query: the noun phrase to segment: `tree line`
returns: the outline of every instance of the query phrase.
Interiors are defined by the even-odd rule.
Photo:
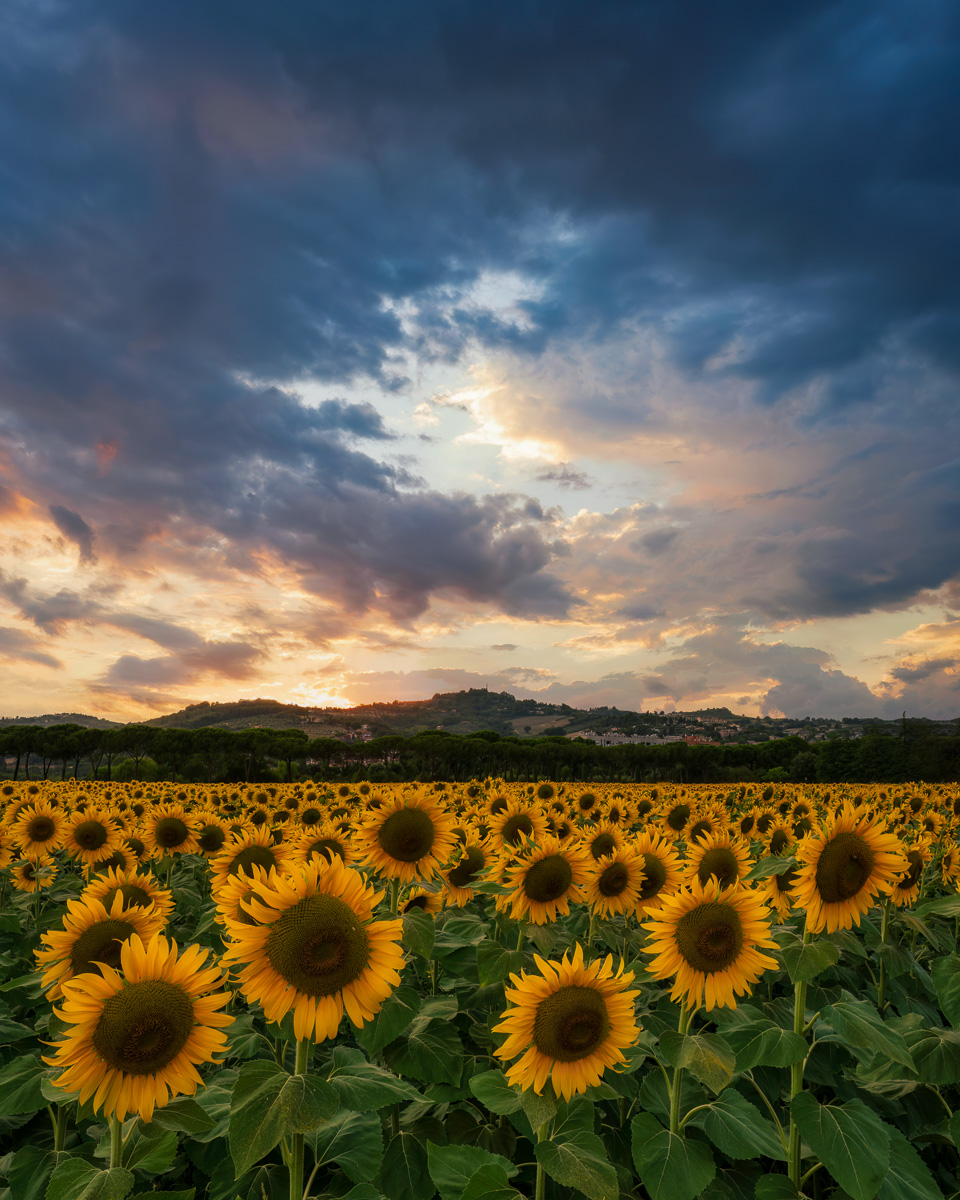
[[[184,729],[134,725],[104,730],[66,724],[46,727],[21,725],[0,727],[0,756],[4,761],[3,777],[18,780],[40,779],[163,780],[201,783],[287,781],[309,777],[317,780],[368,779],[375,781],[432,780],[462,781],[491,775],[525,782],[543,778],[591,782],[684,782],[715,783],[759,781],[896,783],[913,780],[960,782],[960,737],[909,732],[895,738],[884,733],[812,743],[795,736],[753,745],[626,744],[610,747],[561,737],[517,738],[486,731],[463,736],[432,730],[411,736],[387,735],[365,742],[309,737],[303,730],[258,728],[235,731],[218,728]]]

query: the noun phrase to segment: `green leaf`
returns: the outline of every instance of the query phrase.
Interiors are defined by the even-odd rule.
[[[940,899],[926,902],[918,906],[915,911],[917,917],[924,920],[931,916],[938,916],[949,920],[953,920],[960,916],[960,895],[953,895]]]
[[[689,1123],[703,1130],[715,1146],[732,1159],[748,1159],[763,1157],[786,1162],[786,1155],[774,1125],[762,1115],[756,1107],[733,1089],[728,1089],[706,1108],[692,1117]]]
[[[507,1177],[516,1174],[516,1169],[507,1159],[476,1146],[462,1145],[440,1146],[428,1141],[427,1146],[429,1173],[440,1194],[442,1200],[458,1200],[474,1173],[483,1167],[498,1167]]]
[[[932,1174],[915,1149],[899,1130],[889,1126],[887,1130],[890,1139],[889,1154],[889,1168],[878,1193],[878,1200],[943,1200],[943,1195]]]
[[[839,957],[839,950],[835,944],[823,941],[814,941],[805,945],[797,938],[780,949],[792,983],[810,981],[837,962]]]
[[[373,1019],[356,1032],[356,1039],[371,1056],[375,1055],[405,1031],[419,1011],[421,999],[418,993],[411,988],[400,987],[389,996]]]
[[[123,1165],[128,1170],[138,1169],[153,1175],[163,1174],[169,1169],[177,1153],[178,1139],[176,1132],[157,1130],[153,1136],[145,1132],[151,1128],[147,1126],[135,1131],[124,1148]]]
[[[735,1054],[737,1070],[741,1072],[757,1066],[785,1067],[801,1061],[807,1056],[808,1044],[802,1036],[764,1019],[744,1025],[723,1027],[723,1036]]]
[[[479,980],[482,986],[487,986],[507,979],[511,973],[519,973],[523,966],[524,958],[522,951],[512,950],[496,943],[483,943],[477,947],[476,956]]]
[[[502,1116],[517,1112],[521,1106],[520,1094],[509,1085],[503,1072],[498,1070],[492,1070],[473,1077],[468,1081],[470,1089],[480,1102],[492,1112]]]
[[[359,1112],[375,1111],[394,1103],[422,1099],[420,1093],[413,1085],[393,1074],[367,1061],[362,1052],[348,1047],[335,1047],[331,1057],[331,1070],[326,1080],[336,1093],[340,1107]]]
[[[45,1103],[40,1086],[45,1068],[38,1055],[30,1054],[15,1059],[0,1070],[0,1116],[33,1113],[43,1108]]]
[[[415,908],[404,914],[402,921],[402,942],[404,946],[428,961],[432,958],[436,932],[435,919],[420,908]]]
[[[859,1100],[851,1100],[842,1105],[821,1105],[809,1092],[801,1092],[792,1100],[791,1111],[803,1138],[841,1187],[855,1200],[872,1200],[884,1178],[889,1164],[889,1127]]]
[[[904,1037],[911,1052],[915,1066],[920,1078],[924,1083],[937,1084],[954,1084],[960,1081],[960,1033],[953,1030],[933,1027],[909,1032]]]
[[[521,1107],[535,1133],[556,1115],[557,1106],[551,1090],[547,1090],[539,1095],[531,1089],[522,1090],[520,1098]]]
[[[380,1175],[382,1191],[393,1200],[431,1200],[436,1190],[429,1175],[427,1152],[423,1145],[412,1133],[402,1132],[392,1138],[385,1151]]]
[[[35,1030],[5,1016],[0,1016],[0,1044],[10,1044],[35,1037]]]
[[[43,1149],[29,1144],[20,1148],[13,1157],[12,1163],[7,1172],[12,1194],[20,1200],[40,1200],[44,1197],[48,1180],[57,1166],[73,1157],[67,1153]]]
[[[749,872],[744,878],[747,883],[755,880],[783,874],[796,867],[796,860],[792,857],[769,856],[760,860]]]
[[[196,1189],[192,1187],[186,1190],[170,1191],[166,1190],[158,1191],[151,1190],[146,1192],[139,1192],[129,1200],[195,1200],[196,1194]]]
[[[799,1200],[800,1194],[787,1176],[779,1175],[764,1175],[757,1182],[755,1192],[755,1200]]]
[[[641,1181],[653,1200],[694,1200],[714,1179],[716,1167],[709,1146],[670,1133],[650,1113],[640,1113],[631,1122],[631,1142],[633,1158]]]
[[[242,1175],[274,1148],[284,1134],[312,1130],[336,1112],[338,1104],[336,1094],[328,1084],[313,1076],[289,1075],[274,1062],[256,1061],[243,1065],[233,1090],[229,1126],[230,1151],[238,1175]]]
[[[859,1056],[868,1058],[879,1052],[913,1071],[914,1061],[902,1036],[889,1028],[883,1021],[873,1004],[866,1001],[857,1000],[845,991],[842,1000],[823,1009],[821,1017],[832,1026],[843,1042]]]
[[[418,1032],[411,1031],[408,1036],[392,1043],[385,1051],[385,1057],[389,1066],[398,1073],[426,1082],[455,1084],[459,1083],[463,1067],[463,1048],[455,1027],[438,1023]]]
[[[462,1192],[460,1200],[524,1200],[521,1194],[510,1185],[506,1173],[498,1166],[484,1166],[475,1172]]]
[[[707,1033],[682,1035],[677,1032],[667,1030],[660,1038],[660,1055],[671,1067],[688,1069],[693,1076],[708,1087],[715,1093],[719,1093],[731,1080],[736,1066],[736,1056],[725,1038],[719,1035]]]
[[[192,1135],[215,1128],[217,1122],[191,1097],[184,1097],[173,1101],[164,1107],[154,1110],[149,1128],[184,1132]]]
[[[592,1200],[617,1200],[619,1193],[617,1171],[607,1159],[603,1142],[594,1133],[580,1132],[563,1141],[550,1140],[539,1141],[535,1147],[536,1158],[550,1177],[563,1186],[576,1188]]]
[[[256,1057],[260,1050],[262,1043],[261,1037],[255,1026],[253,1016],[247,1012],[237,1017],[227,1033],[227,1057],[245,1059],[250,1059]]]
[[[374,1112],[363,1114],[343,1110],[307,1137],[318,1163],[336,1163],[353,1182],[371,1182],[379,1172],[383,1154],[381,1121]]]
[[[101,1170],[82,1159],[72,1158],[58,1166],[51,1176],[46,1193],[46,1200],[122,1200],[134,1187],[134,1177],[129,1170],[118,1168]]]
[[[446,918],[436,937],[433,956],[441,958],[465,946],[475,946],[489,936],[489,925],[471,914],[462,913]]]
[[[960,957],[955,953],[934,961],[931,967],[931,974],[942,1011],[951,1025],[955,1027],[960,1026]]]

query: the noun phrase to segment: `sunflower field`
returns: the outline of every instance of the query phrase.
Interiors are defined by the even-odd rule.
[[[5,782],[0,792],[0,1200],[580,1200],[797,1200],[933,1200],[960,1196],[960,788],[954,785],[716,787],[522,784],[490,779],[461,784],[294,784],[261,786]]]

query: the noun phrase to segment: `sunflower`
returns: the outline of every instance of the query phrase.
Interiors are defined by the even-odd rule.
[[[448,860],[455,846],[454,819],[425,789],[408,796],[400,795],[386,801],[381,809],[368,814],[355,834],[365,864],[380,876],[408,883],[430,878]]]
[[[501,811],[490,816],[489,824],[493,847],[502,852],[511,850],[517,847],[526,839],[537,841],[546,833],[546,818],[539,808],[527,805],[514,800],[509,800]]]
[[[227,841],[229,836],[228,826],[215,810],[206,809],[198,811],[195,815],[200,824],[200,828],[197,834],[198,850],[204,857],[211,858],[218,854],[223,848]]]
[[[952,843],[944,849],[940,862],[941,880],[946,884],[955,884],[960,874],[960,848],[956,843]]]
[[[664,832],[668,836],[676,836],[682,833],[690,819],[692,811],[690,804],[681,801],[665,811],[662,819]]]
[[[704,887],[711,877],[718,879],[722,887],[728,887],[741,880],[750,871],[751,863],[748,848],[725,832],[716,832],[703,837],[689,848],[689,855],[684,864],[687,878],[696,877]]]
[[[66,823],[62,837],[62,846],[70,856],[88,866],[108,858],[122,845],[123,834],[113,815],[91,805],[73,815]]]
[[[581,816],[585,816],[597,810],[600,803],[600,799],[595,792],[589,790],[580,794],[573,802],[573,811]]]
[[[898,907],[909,905],[919,896],[924,868],[931,861],[931,852],[926,842],[921,838],[903,847],[909,867],[905,874],[895,882],[890,893],[891,902]]]
[[[136,906],[125,908],[123,896],[117,893],[108,912],[101,901],[87,897],[67,902],[67,911],[63,918],[64,930],[50,930],[43,934],[41,947],[34,952],[39,968],[43,971],[42,984],[51,1000],[62,996],[62,985],[74,977],[96,971],[102,963],[114,967],[119,966],[121,944],[134,934],[148,940],[163,929],[163,915],[153,907],[147,908]]]
[[[126,843],[125,841],[106,858],[89,865],[87,869],[89,879],[105,874],[112,870],[128,871],[134,868],[137,861],[136,856]]]
[[[794,866],[781,874],[768,877],[764,882],[760,892],[768,905],[777,913],[777,924],[783,923],[791,913],[795,897],[795,887],[799,874],[798,868]]]
[[[249,925],[257,925],[256,921],[242,905],[252,896],[255,882],[265,883],[268,887],[272,875],[259,866],[254,865],[249,873],[241,873],[228,877],[227,881],[220,887],[214,897],[216,905],[216,915],[218,921],[225,929],[229,921]]]
[[[248,1001],[261,1003],[268,1021],[278,1022],[293,1009],[295,1037],[335,1038],[345,1010],[355,1027],[370,1021],[399,984],[405,958],[401,947],[402,920],[372,921],[373,910],[384,894],[365,883],[362,876],[335,857],[329,863],[315,860],[291,878],[274,877],[264,882],[254,881],[252,897],[243,905],[258,924],[250,925],[227,918],[226,924],[231,940],[223,960],[243,965],[239,973],[241,988]]]
[[[633,841],[633,848],[643,861],[643,881],[637,903],[640,912],[659,903],[661,897],[671,893],[679,887],[683,879],[683,866],[671,843],[654,831],[646,830]]]
[[[795,904],[806,909],[808,929],[814,933],[822,931],[833,932],[859,924],[861,917],[874,905],[879,895],[889,895],[896,881],[909,867],[897,835],[885,832],[883,821],[869,816],[847,804],[799,843],[796,856],[800,865],[800,874],[796,884]]]
[[[511,916],[516,920],[528,919],[534,924],[544,924],[557,918],[558,913],[568,914],[571,899],[575,902],[582,900],[581,889],[587,878],[586,861],[583,852],[569,846],[563,846],[555,837],[545,837],[538,846],[525,851],[509,874]]]
[[[151,858],[162,858],[168,855],[199,852],[198,836],[202,825],[197,816],[190,813],[179,803],[164,803],[154,808],[145,815],[141,827],[141,835],[148,848]]]
[[[758,892],[739,885],[724,889],[715,879],[705,887],[692,878],[677,892],[663,899],[658,909],[651,910],[644,925],[650,936],[644,952],[655,956],[647,969],[660,980],[676,975],[670,999],[683,1001],[688,1009],[702,1005],[708,1012],[717,1006],[736,1007],[736,995],[747,994],[766,969],[777,969],[777,961],[758,948],[776,948],[769,929],[770,913]]]
[[[188,947],[178,959],[178,943],[155,934],[145,947],[139,936],[132,935],[120,948],[121,974],[108,964],[101,967],[102,974],[90,972],[64,984],[65,1001],[56,1014],[73,1028],[45,1062],[64,1071],[53,1082],[66,1091],[78,1091],[81,1106],[92,1097],[94,1110],[123,1121],[128,1112],[136,1112],[144,1122],[150,1123],[155,1108],[165,1106],[171,1098],[182,1094],[193,1095],[203,1082],[195,1067],[214,1060],[227,1046],[224,1031],[236,1018],[218,1011],[230,1000],[230,992],[213,992],[223,982],[220,968],[206,966],[208,952],[197,946]]]
[[[502,1046],[493,1053],[504,1060],[523,1056],[507,1070],[508,1082],[541,1094],[548,1080],[565,1101],[599,1083],[605,1070],[626,1062],[622,1051],[635,1044],[638,1036],[635,1014],[636,990],[627,990],[634,974],[624,972],[622,963],[614,973],[612,956],[585,966],[582,947],[577,944],[571,961],[566,952],[560,962],[548,962],[535,954],[535,962],[542,975],[511,974],[512,987],[504,992],[510,1006],[494,1031],[508,1035]]]
[[[49,804],[41,803],[29,805],[20,811],[12,831],[14,844],[19,847],[22,858],[36,859],[47,856],[60,845],[64,820],[63,814]]]
[[[322,857],[329,860],[336,855],[347,865],[351,864],[354,858],[349,839],[333,822],[325,822],[307,828],[290,845],[290,865],[303,866],[314,857]]]
[[[589,861],[587,880],[584,886],[584,898],[594,912],[608,917],[617,913],[630,914],[635,912],[644,880],[644,861],[630,846],[622,846],[609,855],[597,861]]]
[[[441,878],[448,897],[457,907],[462,907],[474,898],[475,892],[472,886],[484,872],[489,862],[490,853],[487,839],[479,839],[474,835],[468,837],[462,846],[461,851],[453,866],[448,866],[441,871]]]
[[[289,848],[285,845],[276,843],[268,827],[260,827],[239,835],[234,835],[224,849],[209,862],[212,876],[212,889],[216,894],[229,877],[240,873],[251,874],[254,866],[259,866],[268,871],[285,872],[288,866]]]
[[[8,866],[13,859],[14,851],[11,838],[0,828],[0,870]]]
[[[114,899],[119,894],[122,898],[124,911],[133,907],[148,908],[153,905],[162,917],[164,926],[169,920],[174,910],[174,900],[170,891],[164,888],[149,874],[141,874],[134,868],[130,870],[110,869],[90,882],[84,890],[83,897],[100,901],[108,912],[112,910]]]
[[[439,892],[430,892],[423,889],[414,889],[400,905],[401,916],[414,910],[418,909],[434,916],[443,909],[443,895]]]
[[[15,889],[22,892],[34,893],[50,886],[56,876],[58,869],[55,861],[41,856],[37,858],[22,858],[14,861],[11,871],[11,880]]]
[[[766,851],[769,856],[781,857],[790,853],[791,848],[797,839],[794,832],[794,826],[784,821],[777,821],[767,835],[766,846]]]
[[[602,822],[584,838],[584,846],[595,862],[610,855],[623,846],[624,838],[622,831],[615,825],[609,822]]]

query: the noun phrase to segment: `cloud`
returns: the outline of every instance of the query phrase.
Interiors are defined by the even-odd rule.
[[[562,489],[571,490],[586,490],[592,486],[592,481],[586,473],[572,466],[568,463],[563,463],[539,472],[535,477],[538,482],[552,482]]]
[[[63,536],[77,545],[80,551],[80,561],[87,563],[95,561],[96,557],[93,546],[95,536],[93,531],[82,518],[79,514],[59,505],[51,505],[49,510],[54,523]]]
[[[30,663],[56,669],[62,669],[63,665],[58,659],[44,650],[40,642],[23,631],[7,627],[0,627],[0,657],[6,661]]]

